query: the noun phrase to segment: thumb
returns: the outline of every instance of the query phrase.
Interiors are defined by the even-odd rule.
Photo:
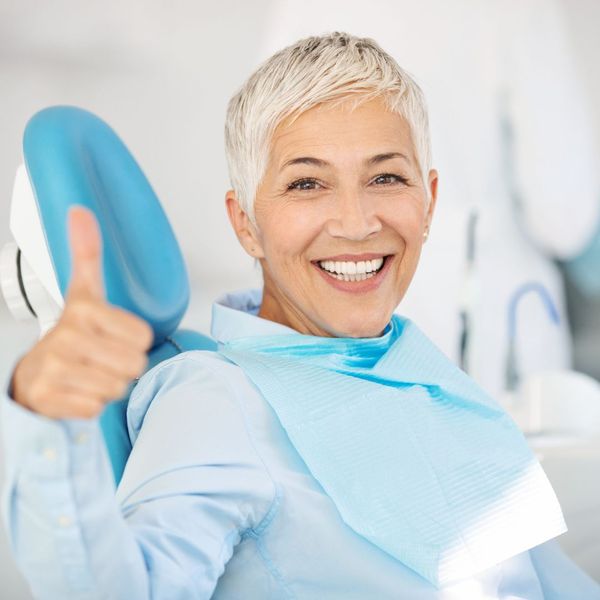
[[[102,240],[99,226],[93,212],[82,206],[75,206],[70,208],[68,215],[68,221],[69,241],[71,257],[71,277],[69,287],[69,294],[75,293],[88,295],[100,299],[104,299],[105,293],[103,279],[102,252]]]

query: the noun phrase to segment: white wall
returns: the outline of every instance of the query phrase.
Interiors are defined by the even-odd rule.
[[[269,0],[204,2],[182,0],[172,3],[135,0],[104,0],[100,2],[0,0],[0,246],[9,240],[8,211],[13,176],[20,159],[20,140],[25,123],[35,111],[51,104],[75,104],[96,112],[116,129],[142,165],[164,205],[186,257],[194,290],[192,305],[184,323],[207,332],[210,300],[220,291],[259,283],[251,260],[240,250],[227,222],[223,202],[228,183],[223,145],[223,124],[227,100],[263,57],[257,51],[270,5]],[[600,19],[600,4],[594,0],[564,1],[569,26],[597,117],[593,125],[600,135],[600,72],[596,60],[600,50],[597,32]],[[16,357],[36,340],[36,327],[13,324],[0,300],[0,377],[3,382]],[[0,597],[15,600],[29,597],[8,553],[5,537],[0,531]]]

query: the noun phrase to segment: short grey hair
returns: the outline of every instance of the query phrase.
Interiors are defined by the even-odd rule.
[[[353,107],[378,96],[383,96],[388,110],[404,117],[409,125],[422,178],[429,198],[427,180],[431,162],[431,147],[426,103],[422,90],[408,73],[372,39],[357,37],[344,32],[335,31],[324,35],[304,38],[276,53],[260,65],[237,91],[228,103],[225,126],[225,150],[231,184],[243,209],[255,226],[254,203],[256,193],[267,168],[273,133],[282,120],[289,118],[289,124],[314,105],[327,102],[333,106],[349,100],[348,96],[354,96]]]

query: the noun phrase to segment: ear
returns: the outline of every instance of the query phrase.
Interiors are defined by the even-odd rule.
[[[230,222],[241,245],[249,255],[255,258],[263,258],[264,254],[257,230],[249,218],[247,214],[241,207],[234,190],[227,190],[225,198],[226,208]]]
[[[429,170],[428,181],[428,187],[430,195],[430,198],[425,219],[425,230],[428,234],[431,224],[436,205],[438,189],[438,173],[435,169]]]

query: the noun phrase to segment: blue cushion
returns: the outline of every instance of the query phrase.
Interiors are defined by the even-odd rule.
[[[123,143],[108,125],[90,112],[75,107],[55,106],[43,110],[34,115],[26,126],[23,143],[25,163],[38,205],[59,287],[64,297],[68,286],[71,268],[67,232],[67,215],[70,205],[81,204],[92,210],[98,218],[104,243],[104,275],[108,301],[140,316],[153,326],[156,346],[176,329],[187,308],[189,300],[189,285],[183,257],[171,227],[157,197],[142,171]]]
[[[106,407],[101,416],[100,421],[107,444],[107,448],[112,466],[116,484],[118,484],[122,476],[126,462],[132,448],[128,432],[126,419],[127,403],[136,383],[132,383],[123,399],[111,403]],[[181,352],[192,350],[216,350],[216,343],[213,339],[191,330],[179,329],[164,343],[156,347],[149,353],[147,370]]]
[[[99,223],[103,239],[103,266],[105,287],[108,301],[141,317],[153,327],[155,341],[149,354],[148,369],[182,351],[198,349],[215,350],[216,344],[209,337],[189,330],[176,330],[187,308],[189,300],[188,278],[182,254],[166,216],[154,191],[140,168],[121,140],[106,123],[88,111],[73,106],[55,106],[40,111],[29,120],[24,133],[24,158],[60,290],[64,297],[68,287],[71,269],[67,222],[68,211],[71,205],[82,204],[93,211]],[[126,407],[134,382],[123,399],[108,404],[100,419],[116,482],[120,481],[131,447],[126,424]]]

